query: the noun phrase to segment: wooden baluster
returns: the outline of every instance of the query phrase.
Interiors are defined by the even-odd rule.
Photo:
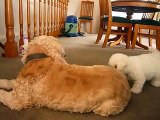
[[[27,29],[28,37],[28,41],[32,40],[31,39],[31,35],[30,24],[30,0],[27,0]]]
[[[59,0],[59,31],[61,29],[62,23],[62,7],[61,0]]]
[[[64,23],[67,16],[67,11],[68,7],[67,9],[68,5],[68,0],[64,0],[64,19],[65,17],[64,21]]]
[[[44,0],[44,5],[43,18],[43,34],[46,35],[46,0]]]
[[[64,22],[64,13],[63,15],[64,7],[63,0],[61,0],[61,16],[62,14],[61,19],[62,19],[61,28],[63,28]]]
[[[23,37],[23,11],[22,0],[19,0],[19,18],[20,30],[20,34],[19,47],[23,45],[24,44]]]
[[[54,0],[54,29],[53,36],[56,36],[57,24],[56,24],[58,19],[57,8],[56,9],[57,5],[57,0]]]
[[[5,46],[5,51],[3,55],[3,56],[7,57],[11,57],[11,58],[19,56],[18,55],[18,51],[17,44],[14,39],[15,38],[14,27],[14,22],[13,11],[12,0],[5,0],[5,17],[6,33],[6,42],[4,46]]]
[[[53,15],[53,17],[51,19],[51,24],[52,28],[51,26],[52,35],[54,36],[58,36],[60,34],[60,30],[64,25],[65,19],[67,15],[68,0],[54,0],[54,10],[50,10],[53,11],[54,11],[54,16],[53,13],[51,13],[51,17]]]
[[[61,16],[62,14],[61,19],[62,19],[61,28],[63,28],[64,20],[63,22],[64,18],[64,14],[63,13],[64,9],[64,5],[63,1],[65,0],[61,0]]]
[[[47,17],[47,34],[49,37],[50,33],[50,21],[51,23],[50,19],[51,21],[50,17],[51,13],[50,12],[50,0],[48,0],[48,4]]]
[[[65,13],[66,13],[66,0],[64,0],[64,6],[63,15],[63,19],[64,17],[63,21],[65,24],[66,17],[67,17]],[[63,27],[64,27],[64,26],[63,25]]]
[[[57,11],[56,9],[57,13],[57,18],[56,27],[57,25],[56,30],[56,36],[58,36],[59,26],[59,17],[60,19],[59,12],[59,0],[57,0],[57,7],[56,5]]]
[[[39,34],[41,37],[42,33],[42,0],[39,0]]]
[[[66,5],[67,1],[65,0],[64,1],[64,18],[66,18]]]
[[[69,0],[65,0],[65,5],[66,3],[65,7],[66,5],[65,10],[65,19],[67,17],[68,5]]]
[[[51,34],[53,37],[53,30],[54,32],[53,27],[54,27],[53,24],[54,24],[53,21],[54,17],[53,19],[54,16],[53,11],[54,10],[53,5],[53,0],[51,0]]]
[[[66,20],[65,15],[65,0],[63,0],[63,26],[64,28],[65,18]]]
[[[62,12],[63,10],[62,16],[63,14],[63,20],[62,23],[63,21],[63,26],[61,27],[64,27],[65,19],[66,19],[65,16],[65,0],[63,0],[63,8]]]
[[[60,0],[60,6],[59,4],[60,8],[60,31],[63,25],[63,21],[62,16],[63,18],[62,12],[63,14],[62,9],[63,11],[62,4],[62,0]]]
[[[58,28],[58,32],[57,37],[59,35],[61,26],[61,0],[59,0],[58,5],[58,15],[59,17],[58,26],[59,24]]]
[[[34,0],[34,37],[38,36],[37,35],[37,16],[36,7],[37,9],[36,4],[36,0]]]

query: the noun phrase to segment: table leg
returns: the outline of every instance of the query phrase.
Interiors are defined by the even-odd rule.
[[[111,38],[107,41],[111,43],[109,43],[108,47],[109,46],[113,46],[121,44],[120,43],[123,39],[122,40],[123,36],[121,35],[117,35],[115,36],[117,37]],[[118,27],[117,30],[118,31],[122,31],[122,27]],[[111,41],[115,41],[114,42],[110,42]]]
[[[122,35],[117,35],[113,38],[110,38],[108,41],[108,42],[115,41],[119,40],[121,36]]]
[[[130,21],[132,19],[133,11],[131,8],[129,9],[127,9],[127,14],[126,12],[127,16],[126,16]]]
[[[122,34],[119,38],[120,39],[118,39],[114,42],[110,42],[108,46],[114,46],[120,44],[121,41],[123,41],[124,37]]]

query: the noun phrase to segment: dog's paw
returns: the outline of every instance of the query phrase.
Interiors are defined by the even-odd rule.
[[[131,92],[138,94],[142,92],[142,90],[140,89],[135,88],[131,88]]]

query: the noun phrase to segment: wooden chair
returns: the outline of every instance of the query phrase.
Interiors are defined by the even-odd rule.
[[[82,1],[81,3],[81,7],[79,21],[79,33],[81,28],[81,23],[85,23],[89,22],[90,24],[90,33],[92,33],[92,28],[93,14],[94,5],[94,1]]]
[[[142,15],[142,19],[154,19],[155,17],[154,18],[155,14],[156,13],[145,13]],[[148,37],[148,40],[149,46],[152,46],[152,38],[150,37]],[[142,36],[139,36],[139,42],[142,43]],[[149,35],[150,34],[153,34],[153,30],[148,30]],[[139,29],[139,32],[142,33],[143,32],[142,29]],[[146,32],[146,31],[145,30],[145,32]]]
[[[157,15],[160,13],[144,13],[142,17],[142,20],[132,20],[132,22],[134,25],[134,34],[131,48],[133,48],[131,49],[135,48],[136,43],[138,35],[140,39],[140,43],[141,41],[141,36],[143,36],[148,37],[149,41],[149,46],[152,46],[152,38],[155,38],[156,40],[156,48],[160,50],[160,22],[159,20],[160,18],[156,18],[160,15]],[[147,30],[150,32],[146,33],[142,33],[142,30]],[[160,2],[160,0],[156,0],[153,2]],[[157,31],[156,32],[154,35],[153,31]],[[150,1],[154,1],[152,0],[147,0]]]
[[[119,40],[125,39],[124,38],[125,35],[126,39],[126,48],[130,48],[130,43],[132,28],[132,24],[130,20],[126,18],[115,16],[112,17],[112,11],[111,0],[99,0],[100,10],[100,25],[98,34],[95,44],[98,44],[100,40],[101,39],[104,32],[106,32],[106,34],[102,47],[106,47],[107,43],[108,43],[109,37],[112,34],[121,35],[120,39]],[[113,26],[116,27],[120,28],[120,31],[119,29],[115,30],[112,29]],[[104,26],[107,26],[107,29],[104,28]],[[125,29],[122,29],[123,28]]]
[[[136,20],[138,21],[134,21],[134,25],[135,23],[134,28],[134,34],[132,44],[132,49],[134,49],[136,44],[137,38],[137,36],[144,36],[148,37],[152,38],[151,37],[156,39],[156,45],[157,49],[159,49],[160,51],[160,21],[150,20]],[[154,30],[156,31],[156,34],[142,33],[138,33],[138,31],[139,29]]]
[[[147,19],[153,20],[157,20],[158,14],[158,12],[154,13],[144,13],[142,16],[142,20]],[[141,30],[143,29],[139,29],[139,33],[148,32],[148,34],[153,35],[155,31],[154,30],[150,30],[146,31],[147,30],[143,31]],[[152,46],[152,37],[148,36],[148,43],[151,48]],[[142,36],[139,36],[139,42],[142,43]]]

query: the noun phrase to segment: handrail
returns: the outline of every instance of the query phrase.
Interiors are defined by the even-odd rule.
[[[68,3],[70,1],[66,0],[34,0],[33,4],[33,11],[31,7],[30,7],[31,2],[30,0],[26,0],[27,4],[27,10],[24,10],[23,5],[22,7],[23,2],[26,2],[23,0],[19,0],[19,34],[20,38],[19,43],[20,46],[24,44],[23,41],[24,34],[23,32],[25,31],[23,27],[24,22],[23,19],[23,12],[27,11],[27,35],[29,40],[33,38],[34,37],[41,35],[49,35],[54,36],[56,37],[60,35],[60,29],[64,27],[64,25],[65,19],[67,15]],[[4,56],[13,58],[18,56],[18,49],[17,44],[14,39],[15,39],[14,26],[14,21],[18,20],[16,18],[14,19],[13,10],[14,12],[13,7],[12,0],[5,0],[5,15],[6,35],[6,43],[3,45],[1,42],[1,47],[4,48]],[[33,20],[31,20],[31,16],[32,14],[34,15],[33,18]],[[32,28],[32,23],[33,25],[33,31]],[[36,18],[40,17],[39,18],[39,19]],[[38,3],[38,7],[37,5]]]

